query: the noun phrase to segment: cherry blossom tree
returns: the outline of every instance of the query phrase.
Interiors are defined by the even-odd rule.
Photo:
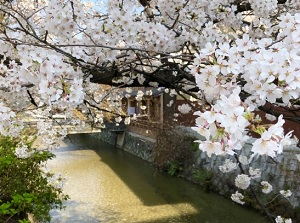
[[[114,112],[119,114],[123,93],[118,89],[122,87],[139,86],[148,86],[170,89],[171,94],[177,94],[183,97],[192,96],[193,100],[178,109],[187,113],[198,104],[202,106],[202,110],[195,113],[198,117],[194,129],[206,139],[199,142],[199,148],[209,155],[230,155],[233,159],[227,161],[220,169],[226,172],[241,166],[242,162],[250,162],[254,156],[267,156],[272,158],[282,153],[284,146],[294,143],[291,139],[292,133],[285,134],[283,128],[284,118],[300,123],[298,115],[300,100],[300,57],[298,49],[300,44],[300,0],[294,0],[169,0],[126,0],[97,1],[61,0],[54,1],[40,0],[32,1],[26,0],[1,1],[0,10],[0,113],[0,134],[17,136],[24,126],[22,114],[30,109],[45,117],[50,117],[54,114],[63,114],[77,125],[81,122],[74,117],[74,109],[81,108],[96,122],[103,123],[103,112]],[[239,190],[231,198],[238,203],[244,203],[242,192],[251,186],[251,180],[259,175],[259,170],[248,169],[236,177],[235,184]],[[51,144],[57,136],[66,136],[66,130],[62,127],[59,133],[52,128],[53,120],[39,120],[38,125],[38,135],[47,135],[45,143]],[[260,136],[253,144],[250,157],[246,158],[236,156],[249,138],[249,132],[254,132]],[[278,118],[275,125],[264,125],[254,112],[260,109]],[[262,192],[269,193],[273,187],[266,181],[261,181]],[[273,221],[288,223],[289,219],[274,216]],[[97,84],[105,84],[113,87],[106,90]],[[121,116],[116,118],[117,123],[125,118]],[[126,116],[126,123],[131,121]]]

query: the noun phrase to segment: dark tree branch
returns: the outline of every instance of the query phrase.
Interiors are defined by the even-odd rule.
[[[242,0],[238,0],[236,1],[232,4],[237,5],[237,11],[235,12],[241,12],[248,11],[252,10],[251,5],[250,3],[246,2],[247,3],[242,3]],[[284,4],[288,1],[286,0],[277,0],[278,4]]]
[[[285,111],[283,111],[283,109],[279,107],[269,106],[260,106],[259,109],[264,112],[275,116],[278,117],[281,115],[283,115],[283,118],[287,120],[289,120],[296,123],[300,124],[300,112],[295,113],[292,109],[288,108],[284,108]]]
[[[29,95],[30,101],[35,107],[39,107],[38,106],[36,103],[29,90],[27,90],[27,94]]]

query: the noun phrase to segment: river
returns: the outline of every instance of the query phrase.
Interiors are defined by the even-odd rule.
[[[79,134],[70,136],[71,141],[67,140],[62,143],[61,148],[54,151],[57,157],[47,165],[52,171],[60,172],[67,177],[67,183],[63,190],[70,196],[70,200],[65,202],[66,209],[62,211],[56,210],[51,211],[52,219],[51,223],[173,223],[259,223],[266,222],[262,216],[255,212],[240,206],[216,194],[203,192],[198,185],[180,178],[172,177],[156,171],[152,165],[130,154],[85,134]]]

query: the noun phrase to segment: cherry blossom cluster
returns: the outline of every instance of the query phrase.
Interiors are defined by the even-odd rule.
[[[42,146],[48,149],[53,149],[58,147],[61,140],[65,138],[67,134],[67,130],[66,126],[60,127],[59,126],[55,127],[54,128],[53,120],[39,120],[37,123],[37,127],[38,133],[37,131],[37,136],[40,136],[41,140],[41,142],[40,142]]]
[[[277,216],[275,220],[276,223],[292,223],[292,220],[289,218],[284,218],[280,216]]]
[[[228,158],[220,168],[222,172],[231,172],[240,165],[250,165],[254,156],[265,155],[273,158],[282,152],[285,146],[290,144],[291,133],[285,135],[283,129],[283,117],[279,117],[275,125],[263,125],[253,113],[257,108],[267,103],[285,106],[294,106],[300,95],[300,56],[298,51],[300,42],[300,1],[253,0],[240,1],[230,0],[196,0],[190,1],[172,0],[168,1],[158,0],[146,1],[148,5],[143,5],[135,0],[114,0],[101,2],[76,0],[38,1],[21,0],[21,1],[4,1],[0,6],[0,134],[16,136],[23,129],[22,111],[36,109],[36,115],[44,116],[38,122],[38,135],[42,135],[47,146],[53,144],[55,139],[66,136],[66,129],[53,128],[54,121],[47,121],[57,112],[78,126],[82,122],[76,118],[73,111],[79,108],[84,115],[99,124],[103,124],[104,111],[116,113],[114,120],[117,124],[124,120],[127,125],[132,118],[121,116],[122,98],[130,96],[130,89],[125,90],[125,94],[115,88],[106,89],[90,82],[94,79],[93,73],[101,72],[105,75],[112,71],[111,75],[122,72],[113,79],[113,85],[126,86],[135,82],[161,88],[165,80],[153,81],[149,76],[159,71],[168,72],[173,78],[186,74],[186,78],[169,84],[195,96],[189,89],[200,89],[196,96],[198,104],[207,103],[206,110],[196,112],[197,117],[195,130],[206,139],[199,142],[199,148],[209,156],[216,155],[235,155],[242,150],[250,131],[257,133],[260,137],[253,144],[250,157],[241,155],[234,161]],[[259,179],[262,171],[249,167],[247,174],[239,174],[235,179],[236,187],[245,191],[255,179]],[[267,182],[262,180],[258,185],[264,193],[269,193],[273,187]],[[136,101],[141,101],[145,95],[151,96],[152,92],[137,91]],[[237,192],[231,196],[234,201],[243,204],[243,195]],[[183,114],[190,112],[191,107],[185,104],[177,108]],[[175,89],[166,89],[166,93],[176,97]],[[21,157],[26,148],[20,147],[17,152]],[[287,222],[290,220],[277,217],[276,222]],[[167,106],[172,106],[175,100],[171,100]],[[282,192],[282,196],[287,196],[289,192]],[[142,104],[141,109],[147,108]]]
[[[263,17],[267,17],[268,16],[276,9],[277,9],[277,0],[269,0],[263,1],[253,0],[248,1],[250,2],[252,8],[257,16]]]
[[[271,157],[275,157],[277,154],[281,154],[283,150],[283,146],[289,145],[291,142],[290,138],[292,132],[287,133],[289,134],[284,135],[284,132],[283,127],[284,121],[281,116],[280,116],[277,123],[273,125],[261,134],[261,138],[257,139],[253,144],[252,150],[251,151],[255,154],[263,155],[267,155]]]
[[[211,102],[222,94],[229,95],[238,84],[238,79],[242,77],[245,82],[243,90],[252,95],[245,101],[254,109],[260,105],[264,105],[267,101],[271,103],[275,103],[277,99],[282,99],[284,104],[288,105],[291,99],[295,99],[299,97],[300,85],[297,73],[299,66],[299,57],[295,51],[291,50],[290,41],[296,41],[286,37],[281,41],[272,45],[273,40],[270,38],[265,38],[255,42],[250,38],[248,34],[244,34],[242,38],[235,39],[235,44],[231,45],[226,41],[219,44],[219,45],[208,43],[206,45],[197,56],[194,62],[195,67],[191,70],[195,74],[197,86],[203,91],[206,99]],[[280,35],[282,39],[287,33],[283,32]],[[203,61],[207,61],[208,65],[203,65]],[[297,18],[298,14],[290,18]],[[293,47],[296,47],[297,43],[293,43]],[[293,25],[292,30],[297,29]],[[281,19],[285,19],[284,15]],[[292,31],[296,34],[296,31]]]
[[[0,134],[4,135],[5,136],[16,136],[20,133],[23,128],[22,122],[18,121],[16,118],[16,114],[10,108],[6,106],[1,102],[0,103]]]
[[[244,196],[240,193],[236,191],[235,193],[231,195],[231,199],[235,202],[243,205],[245,202],[241,200],[245,199],[244,198]]]
[[[28,146],[23,144],[22,142],[21,144],[16,147],[15,152],[16,157],[19,158],[24,159],[30,157],[34,152],[35,151],[30,151],[28,150]]]
[[[240,150],[248,138],[246,129],[250,124],[246,117],[247,111],[242,105],[242,103],[239,97],[240,90],[236,89],[228,98],[223,94],[213,107],[211,109],[202,113],[198,112],[194,113],[199,116],[196,120],[197,127],[192,128],[207,139],[204,141],[199,141],[199,148],[203,151],[207,152],[207,155],[210,156],[213,154],[220,155],[228,154],[233,155],[236,150]]]
[[[183,105],[178,106],[178,111],[183,114],[188,114],[191,110],[192,109],[190,105],[186,104],[181,104]]]

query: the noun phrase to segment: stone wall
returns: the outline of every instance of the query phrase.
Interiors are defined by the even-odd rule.
[[[107,131],[103,130],[105,131],[103,131],[99,133],[92,133],[91,135],[102,141],[119,147],[124,150],[145,160],[149,162],[153,162],[154,158],[153,153],[153,149],[156,145],[156,140],[152,138],[140,135],[135,133],[129,132],[118,133]],[[118,141],[122,141],[119,145]],[[122,137],[122,140],[119,139]],[[121,135],[124,134],[126,135]]]
[[[112,145],[116,145],[117,139],[117,135],[116,133],[104,130],[98,133],[91,133],[90,135],[100,140],[101,141],[105,142]]]
[[[153,149],[156,145],[156,140],[155,140],[151,138],[139,135],[134,133],[126,132],[125,134],[124,143],[122,147],[121,148],[126,151],[139,157],[147,161],[152,163],[154,159]]]
[[[289,199],[290,204],[294,207],[299,206],[300,202],[300,166],[298,161],[295,156],[296,151],[294,150],[292,151],[287,151],[273,159],[269,158],[270,157],[261,156],[254,158],[251,165],[254,169],[257,168],[262,170],[261,178],[256,179],[254,183],[257,183],[258,186],[262,180],[268,181],[273,187],[273,192],[277,193],[281,190],[286,190],[288,189],[292,191],[292,195]],[[194,158],[195,165],[199,168],[205,168],[205,169],[213,172],[213,176],[211,182],[213,189],[219,192],[219,193],[228,197],[237,190],[234,184],[234,180],[237,175],[241,173],[239,169],[236,170],[229,173],[223,173],[219,170],[219,166],[224,163],[225,159],[230,159],[234,161],[234,157],[230,156],[216,156],[212,155],[210,158],[204,153],[198,150]],[[250,151],[251,145],[249,144],[243,149]],[[248,165],[241,166],[246,170],[246,174],[248,170]]]

